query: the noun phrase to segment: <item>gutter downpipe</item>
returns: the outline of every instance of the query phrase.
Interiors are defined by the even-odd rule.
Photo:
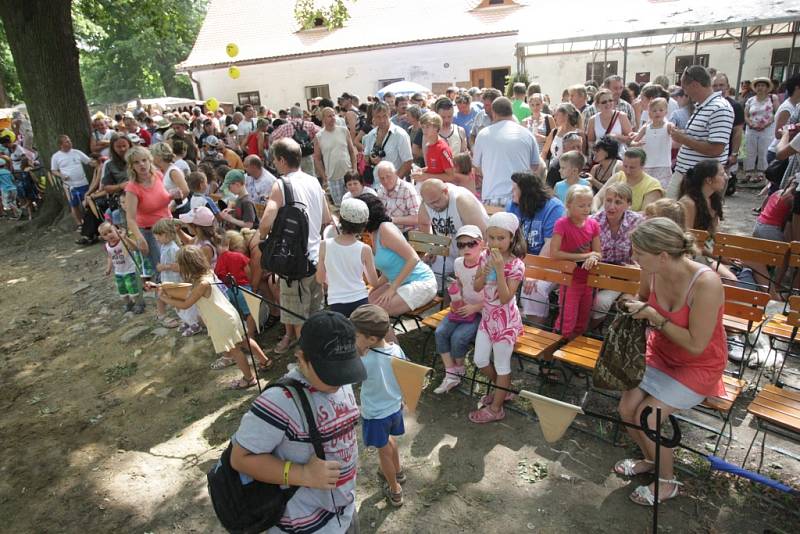
[[[186,70],[187,74],[191,82],[193,82],[196,86],[197,91],[196,92],[196,96],[198,100],[205,100],[200,82],[195,78],[193,76],[193,70]]]

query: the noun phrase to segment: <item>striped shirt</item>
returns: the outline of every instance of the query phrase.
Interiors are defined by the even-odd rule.
[[[334,491],[301,487],[288,502],[278,525],[268,530],[269,534],[287,533],[294,534],[344,534],[349,527],[355,507],[355,493],[358,452],[355,426],[360,416],[351,385],[346,385],[331,393],[324,393],[312,387],[308,387],[309,399],[323,443],[326,459],[340,461],[340,475]],[[242,447],[255,454],[271,454],[280,459],[305,465],[314,453],[305,419],[298,402],[281,388],[269,388],[257,397],[243,419],[233,439]],[[309,385],[306,379],[294,369],[286,375]],[[240,473],[243,483],[248,483],[253,479]]]
[[[729,144],[734,118],[734,113],[732,107],[720,93],[713,93],[700,104],[690,118],[685,132],[689,137],[711,143],[724,145],[723,151],[716,159],[724,165],[727,161],[729,150]],[[682,145],[679,150],[675,170],[684,174],[697,163],[710,157]]]

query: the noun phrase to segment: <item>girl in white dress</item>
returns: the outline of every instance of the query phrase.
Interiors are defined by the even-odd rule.
[[[259,359],[259,370],[267,370],[273,363],[266,358],[255,340],[246,336],[238,313],[221,289],[204,253],[197,246],[189,245],[182,248],[177,255],[177,263],[183,279],[194,285],[186,299],[171,298],[160,289],[159,298],[167,304],[180,309],[187,309],[195,304],[211,338],[215,352],[225,354],[212,364],[211,369],[219,370],[235,363],[242,372],[242,378],[234,380],[228,385],[229,389],[245,389],[256,385],[256,379],[251,369],[243,350],[245,343],[249,343],[252,351]]]

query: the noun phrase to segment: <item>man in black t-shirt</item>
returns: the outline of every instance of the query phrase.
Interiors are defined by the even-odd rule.
[[[729,95],[730,91],[730,87],[728,78],[726,74],[718,71],[712,81],[712,90],[715,92],[721,92],[722,96],[727,100],[733,109],[734,113],[734,118],[730,141],[728,161],[726,169],[729,175],[728,186],[726,192],[726,196],[734,195],[736,188],[736,176],[738,168],[738,155],[741,145],[745,120],[744,109],[742,105]]]

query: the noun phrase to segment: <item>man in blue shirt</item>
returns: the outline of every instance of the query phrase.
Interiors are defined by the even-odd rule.
[[[455,101],[458,111],[453,118],[453,123],[464,128],[467,138],[469,138],[472,126],[478,113],[471,105],[471,98],[468,93],[462,93],[456,97]]]

